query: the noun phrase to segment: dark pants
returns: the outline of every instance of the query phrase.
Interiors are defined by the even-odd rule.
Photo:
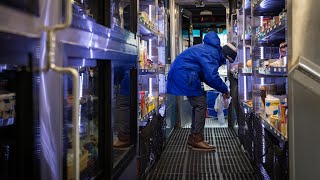
[[[191,134],[203,134],[204,132],[205,121],[207,109],[207,105],[206,100],[204,96],[188,96],[188,99],[192,107],[192,121],[191,130]]]

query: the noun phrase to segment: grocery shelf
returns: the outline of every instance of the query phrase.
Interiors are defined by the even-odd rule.
[[[2,127],[12,125],[14,124],[14,118],[10,118],[8,119],[0,119],[0,127]]]
[[[139,69],[139,75],[155,75],[156,71],[155,69]]]
[[[146,36],[152,36],[157,34],[155,30],[150,28],[149,25],[139,19],[139,31],[141,35]]]
[[[287,75],[287,67],[267,67],[269,68],[260,67],[259,69],[259,73],[260,75],[271,76],[275,76],[286,77]]]
[[[285,39],[285,32],[286,24],[284,19],[277,24],[271,27],[264,32],[265,34],[259,37],[258,35],[258,37],[260,42],[268,41],[272,41],[283,40]]]
[[[278,139],[279,141],[285,143],[283,142],[287,142],[287,138],[278,130],[275,128],[270,124],[265,116],[260,114],[257,114],[258,118],[260,119],[262,124],[265,129],[266,129]]]
[[[154,109],[142,117],[143,118],[138,119],[139,122],[147,122],[149,118],[153,116],[156,112],[156,108]]]
[[[252,68],[243,68],[241,69],[240,70],[240,74],[243,76],[251,76],[252,74]]]
[[[257,16],[271,16],[277,14],[279,14],[285,7],[285,0],[259,0],[253,2],[252,11],[253,9],[253,14]]]

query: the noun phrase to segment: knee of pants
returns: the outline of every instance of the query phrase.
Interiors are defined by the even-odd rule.
[[[200,104],[195,108],[201,110],[206,110],[207,108],[207,104]]]

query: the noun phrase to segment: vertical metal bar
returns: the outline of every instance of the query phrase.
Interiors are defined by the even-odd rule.
[[[132,68],[130,71],[130,136],[131,144],[136,144],[137,142],[137,136],[138,128],[137,124],[138,120],[137,121],[138,101],[138,95],[137,97],[138,91],[138,72],[137,68]]]
[[[138,28],[138,17],[139,11],[138,4],[138,0],[131,0],[131,10],[130,14],[131,12],[130,19],[130,31],[134,33],[135,34],[137,34]]]
[[[170,54],[171,62],[173,62],[176,56],[176,51],[175,53],[176,48],[175,39],[176,34],[175,23],[175,0],[171,0],[170,3],[170,33],[171,31],[170,38],[170,50],[171,50]]]

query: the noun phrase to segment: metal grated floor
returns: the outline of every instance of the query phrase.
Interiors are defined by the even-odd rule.
[[[205,127],[208,128],[215,128],[219,127],[226,128],[228,127],[228,121],[227,117],[224,124],[220,124],[217,118],[206,118],[205,123]],[[191,128],[191,122],[187,124],[182,128]]]
[[[148,180],[194,180],[213,180],[217,179],[222,180],[258,180],[259,178],[251,164],[247,156],[241,148],[239,140],[231,129],[227,128],[205,128],[205,139],[211,143],[217,146],[217,152],[200,152],[189,149],[186,145],[187,137],[191,129],[185,128],[175,130],[172,135],[160,159],[147,177]]]

